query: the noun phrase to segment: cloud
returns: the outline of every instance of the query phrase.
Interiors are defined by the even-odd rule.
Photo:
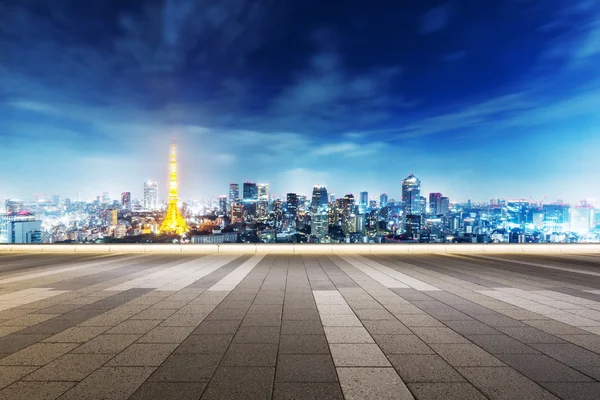
[[[419,22],[419,32],[422,34],[430,34],[438,31],[446,27],[449,22],[451,15],[451,9],[448,4],[444,4],[429,10],[422,16]]]
[[[379,151],[384,147],[384,143],[372,142],[364,144],[360,144],[352,142],[339,142],[320,146],[314,153],[315,155],[322,156],[341,155],[351,157],[363,156],[375,153]]]

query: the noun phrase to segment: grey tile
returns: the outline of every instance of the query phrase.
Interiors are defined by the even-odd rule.
[[[391,365],[379,347],[375,344],[330,344],[331,353],[336,367],[384,367]]]
[[[153,343],[134,343],[122,352],[117,355],[107,363],[107,366],[136,366],[147,367],[158,366],[174,351],[178,344],[164,343],[159,344]]]
[[[439,343],[468,343],[468,341],[462,336],[449,328],[443,327],[412,327],[411,330],[420,338],[426,343],[430,344]]]
[[[142,367],[101,367],[75,386],[61,397],[61,400],[84,400],[107,399],[127,399],[151,374],[154,368]]]
[[[570,343],[565,343],[561,344],[531,344],[531,346],[545,354],[569,366],[600,366],[600,355],[594,353],[590,351]]]
[[[323,400],[344,400],[339,383],[277,383],[274,384],[273,400],[312,400],[316,399]]]
[[[139,339],[139,343],[181,343],[190,335],[194,328],[192,327],[168,327],[158,326],[153,329]]]
[[[463,376],[486,396],[492,399],[506,400],[523,399],[549,399],[556,400],[556,397],[516,371],[508,367],[461,367],[457,369]]]
[[[443,358],[452,366],[503,366],[504,364],[496,358],[474,344],[432,344],[429,346]]]
[[[206,383],[186,382],[151,382],[147,381],[143,383],[129,399],[130,400],[198,400],[202,394],[207,384]]]
[[[413,334],[405,325],[398,321],[388,320],[366,320],[362,323],[371,335],[384,334]]]
[[[279,352],[281,354],[329,354],[329,349],[325,335],[283,335],[280,337]]]
[[[99,368],[107,362],[113,356],[105,354],[66,354],[61,357],[53,361],[41,368],[23,378],[24,381],[80,381]]]
[[[76,348],[71,352],[76,353],[98,353],[115,354],[121,352],[138,339],[142,335],[106,335],[102,334]]]
[[[495,355],[500,354],[539,354],[539,352],[533,348],[522,343],[506,335],[468,335],[467,338],[488,352]]]
[[[526,343],[564,343],[565,341],[558,337],[538,329],[531,327],[498,327],[497,329],[502,332],[512,337],[521,342]]]
[[[70,382],[17,382],[0,391],[0,400],[49,400],[56,399],[73,386],[76,383]]]
[[[323,327],[320,320],[284,320],[281,327],[281,335],[292,334],[323,334]]]
[[[163,320],[127,320],[106,331],[106,334],[137,334],[142,335],[146,333],[158,325]]]
[[[438,355],[391,355],[389,358],[394,367],[405,382],[435,383],[436,382],[465,382],[464,378]]]
[[[338,368],[337,370],[340,382],[345,399],[368,400],[368,399],[379,400],[394,400],[413,399],[412,395],[404,383],[393,368]]]
[[[68,343],[37,343],[4,358],[0,359],[0,365],[11,365],[40,366],[47,364],[78,346],[78,344]]]
[[[598,399],[598,395],[600,392],[600,382],[587,382],[583,383],[544,383],[543,386],[550,391],[564,400],[594,400]]]
[[[233,343],[226,352],[221,363],[222,366],[249,367],[275,367],[277,358],[278,346],[275,344],[256,344],[240,343],[242,344]]]
[[[493,328],[479,321],[473,320],[457,320],[455,321],[445,321],[443,322],[452,329],[460,334],[464,335],[477,334],[477,335],[482,334],[488,335],[497,334],[501,334],[497,329],[501,330],[503,328]],[[520,328],[510,327],[504,329],[524,329]]]
[[[330,355],[310,354],[280,354],[278,358],[275,382],[337,382],[337,375]]]
[[[274,326],[276,327],[281,326],[281,314],[247,314],[244,318],[241,324],[242,327],[261,326]]]
[[[325,327],[325,333],[328,343],[374,343],[374,340],[364,327]]]
[[[409,383],[408,386],[410,390],[413,394],[416,400],[486,400],[487,398],[480,393],[474,386],[469,383],[464,383],[455,382],[451,383]]]
[[[373,337],[378,346],[379,346],[386,355],[397,354],[434,354],[433,350],[415,335],[374,335]]]
[[[76,326],[54,335],[47,338],[42,342],[51,342],[74,343],[84,343],[94,338],[101,334],[109,328],[105,327],[78,327]]]
[[[233,339],[234,344],[235,343],[276,344],[279,342],[279,338],[280,328],[276,327],[240,327]]]
[[[537,382],[581,382],[592,381],[590,378],[571,368],[545,355],[541,354],[514,355],[508,354],[501,354],[498,358],[527,377]]]
[[[1,389],[9,385],[27,375],[34,371],[38,367],[32,366],[0,366],[0,389]]]
[[[150,376],[149,380],[157,382],[208,382],[216,369],[222,357],[222,354],[182,354],[176,353],[167,358],[154,373]]]
[[[258,400],[262,399],[271,400],[273,386],[274,368],[266,367],[220,367],[211,380],[202,397],[203,400],[214,399],[254,399]]]
[[[215,353],[224,354],[232,339],[233,339],[233,335],[189,335],[174,352],[176,353],[203,354]]]
[[[226,320],[222,321],[215,320],[211,321],[203,321],[193,332],[193,334],[210,334],[212,335],[217,334],[222,335],[235,334],[239,326],[240,321],[232,320]]]

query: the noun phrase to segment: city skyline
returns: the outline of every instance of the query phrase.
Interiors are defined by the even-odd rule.
[[[386,192],[398,200],[403,179],[412,172],[422,180],[424,193],[440,192],[456,201],[484,201],[497,197],[578,203],[582,199],[600,199],[598,180],[600,139],[600,76],[596,70],[600,57],[600,3],[582,0],[551,0],[542,3],[513,0],[491,4],[466,0],[409,2],[376,7],[357,0],[341,10],[334,3],[290,1],[271,6],[264,1],[235,0],[217,1],[168,0],[131,2],[63,1],[60,8],[49,2],[3,2],[0,22],[0,66],[0,142],[5,150],[0,158],[0,199],[44,193],[88,199],[107,191],[114,199],[127,190],[140,199],[144,180],[158,181],[159,198],[165,199],[167,183],[165,144],[174,136],[180,144],[181,199],[223,196],[231,182],[269,182],[272,193],[296,192],[309,195],[314,184],[325,184],[334,193]]]

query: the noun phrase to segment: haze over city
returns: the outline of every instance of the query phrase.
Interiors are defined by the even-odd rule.
[[[600,5],[594,1],[570,0],[481,2],[477,1],[363,2],[280,2],[233,0],[217,1],[168,0],[131,2],[81,1],[4,1],[0,7],[0,139],[3,151],[0,160],[0,198],[28,197],[37,192],[89,199],[108,191],[115,199],[124,190],[141,197],[143,180],[153,179],[165,190],[167,181],[168,144],[174,136],[180,145],[180,194],[183,199],[225,195],[229,182],[270,182],[271,193],[310,193],[314,184],[323,184],[339,195],[367,190],[400,198],[402,179],[412,172],[423,181],[423,192],[441,192],[458,201],[485,200],[495,197],[576,201],[600,197],[597,174],[600,169],[599,78],[596,68],[600,59]]]

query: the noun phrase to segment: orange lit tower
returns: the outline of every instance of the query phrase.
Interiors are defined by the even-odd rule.
[[[177,209],[178,197],[177,170],[176,153],[176,145],[174,140],[171,146],[171,157],[170,168],[169,187],[168,208],[164,219],[159,229],[159,233],[175,233],[181,235],[185,233],[189,230],[184,218],[182,217],[178,208]]]

